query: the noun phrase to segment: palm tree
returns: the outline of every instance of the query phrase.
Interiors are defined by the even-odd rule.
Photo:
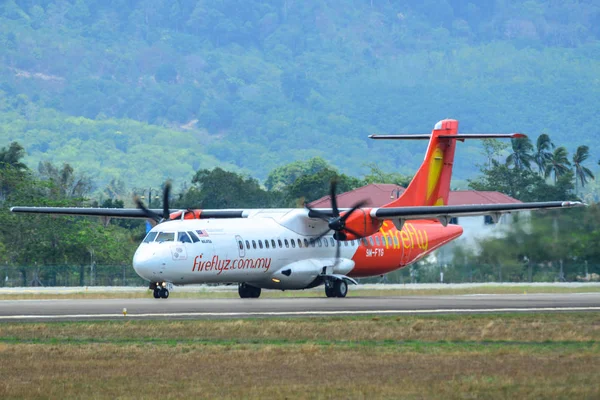
[[[534,155],[534,161],[537,165],[539,170],[540,175],[544,175],[546,166],[551,158],[552,158],[552,154],[551,150],[555,148],[555,145],[551,141],[549,135],[543,133],[537,138],[536,145],[536,151]]]
[[[519,138],[511,140],[512,148],[512,153],[507,157],[506,162],[507,165],[514,165],[514,168],[519,170],[524,168],[531,169],[531,164],[530,164],[533,159],[531,152],[533,151],[533,146],[530,139],[526,138]]]
[[[575,193],[577,193],[577,182],[580,181],[583,188],[588,181],[588,178],[594,179],[594,175],[589,168],[583,166],[582,164],[589,156],[589,146],[583,145],[577,148],[576,152],[573,157],[573,164],[575,172]]]
[[[553,153],[546,166],[545,173],[545,178],[553,174],[554,176],[554,182],[556,183],[557,179],[561,176],[568,172],[568,166],[571,165],[568,159],[568,151],[564,146],[556,147]]]

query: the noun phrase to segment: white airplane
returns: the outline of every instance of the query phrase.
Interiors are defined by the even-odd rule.
[[[431,134],[407,135],[371,135],[372,139],[428,139],[429,143],[424,162],[401,197],[382,207],[367,208],[360,203],[349,209],[338,209],[334,182],[331,187],[331,208],[323,209],[300,208],[286,209],[169,210],[169,184],[164,190],[163,210],[147,208],[136,198],[138,209],[12,207],[10,211],[20,213],[39,213],[126,218],[150,218],[159,222],[149,232],[134,254],[133,266],[137,274],[149,282],[155,298],[168,298],[170,289],[175,285],[206,283],[236,284],[241,298],[258,298],[262,289],[297,290],[324,285],[326,297],[346,297],[349,283],[356,284],[355,278],[381,275],[406,266],[461,235],[462,227],[448,223],[451,217],[481,215],[491,215],[495,221],[504,213],[527,210],[581,206],[580,202],[560,201],[508,204],[447,206],[456,140],[491,138],[520,138],[523,134],[458,134],[458,120],[443,120],[436,124]]]

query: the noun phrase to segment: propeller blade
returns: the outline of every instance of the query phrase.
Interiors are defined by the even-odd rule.
[[[334,217],[338,217],[340,215],[339,210],[337,204],[336,191],[337,183],[337,179],[332,179],[330,187],[330,198],[333,211]]]
[[[304,207],[315,216],[323,220],[329,221],[330,216],[329,215],[317,210],[312,208],[306,203],[305,202]]]
[[[169,203],[169,199],[171,187],[171,183],[167,180],[163,193],[163,216],[165,220],[169,220],[170,216]]]
[[[316,243],[316,241],[322,238],[330,232],[330,229],[327,229],[327,230],[320,234],[316,237],[310,239],[309,241],[312,245],[312,243]]]
[[[357,203],[350,209],[350,210],[341,217],[341,221],[344,222],[348,219],[351,214],[358,209],[363,207],[366,205],[366,201],[361,201]]]
[[[162,218],[161,216],[148,209],[141,200],[138,196],[135,196],[134,201],[139,209],[141,209],[144,214],[149,218],[154,220],[159,223]]]
[[[336,240],[336,245],[337,243],[336,250],[335,261],[334,266],[336,266],[339,262],[341,255],[341,242],[338,240]]]

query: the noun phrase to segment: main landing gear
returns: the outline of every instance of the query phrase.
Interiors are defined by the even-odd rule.
[[[166,283],[162,282],[162,283],[158,282],[154,282],[150,284],[150,289],[154,290],[153,291],[153,297],[156,299],[162,298],[165,299],[169,297],[169,291],[166,286]]]
[[[245,283],[240,283],[238,287],[238,291],[240,298],[257,298],[260,296],[261,292],[261,288],[249,285]]]
[[[342,298],[347,296],[348,290],[348,286],[345,280],[337,279],[333,280],[328,278],[325,282],[325,293],[327,297],[337,297]]]

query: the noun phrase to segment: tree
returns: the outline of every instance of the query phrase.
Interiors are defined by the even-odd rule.
[[[364,184],[381,183],[396,184],[402,186],[407,187],[413,177],[403,175],[397,172],[393,172],[389,173],[385,172],[378,167],[376,163],[370,163],[365,165],[370,168],[370,173],[364,176]]]
[[[589,146],[583,145],[577,148],[576,152],[573,156],[573,162],[575,178],[575,190],[577,194],[577,182],[579,181],[583,188],[587,182],[589,178],[594,179],[594,175],[590,169],[582,165],[585,160],[589,158]]]
[[[550,185],[538,174],[526,169],[509,168],[506,164],[502,164],[494,160],[491,168],[481,168],[482,175],[476,179],[468,180],[470,189],[482,191],[498,191],[525,202],[540,201],[567,200],[573,198],[571,192],[573,188],[571,176],[568,172],[560,176],[555,185]]]
[[[498,160],[504,150],[508,148],[508,143],[501,141],[497,139],[483,139],[482,143],[486,157],[488,160],[488,167],[492,167],[492,160]]]
[[[192,180],[192,186],[185,192],[180,195],[180,198],[173,203],[173,207],[186,208],[211,208],[215,209],[232,208],[257,208],[270,207],[277,205],[275,196],[261,188],[257,180],[253,178],[244,176],[233,172],[226,171],[218,167],[211,170],[205,169],[197,171]]]
[[[348,176],[344,174],[340,174],[335,170],[331,168],[325,168],[313,174],[302,175],[291,184],[284,189],[285,197],[287,206],[293,207],[297,205],[299,199],[309,202],[316,200],[329,194],[331,182],[334,178],[337,182],[337,192],[340,193],[355,189],[363,185],[362,181],[356,178]]]
[[[91,179],[87,176],[83,174],[76,175],[73,168],[66,162],[60,170],[51,163],[47,161],[39,162],[38,171],[42,179],[49,181],[51,184],[49,188],[51,198],[56,200],[71,199],[78,199],[83,200],[90,192],[93,186]]]
[[[538,167],[539,172],[542,177],[545,173],[545,169],[549,161],[552,157],[551,149],[555,149],[555,145],[551,141],[549,135],[543,133],[537,138],[536,145],[536,151],[534,156],[534,160]]]
[[[265,187],[269,190],[281,190],[292,183],[301,176],[315,174],[325,169],[334,169],[322,157],[314,157],[306,161],[296,161],[276,168],[270,172],[265,182]]]
[[[521,138],[511,139],[512,153],[507,157],[506,162],[507,165],[514,165],[514,168],[519,170],[522,169],[531,169],[531,161],[534,159],[531,153],[533,150],[533,146],[529,138],[525,137],[526,138]]]
[[[556,147],[551,157],[548,161],[545,171],[545,177],[550,177],[548,176],[554,175],[554,179],[555,183],[559,177],[567,173],[569,169],[570,163],[568,159],[568,154],[567,150],[564,146]]]
[[[18,171],[24,171],[29,168],[20,160],[25,156],[25,151],[23,147],[17,142],[12,142],[8,148],[4,147],[0,150],[0,168],[10,167]]]

